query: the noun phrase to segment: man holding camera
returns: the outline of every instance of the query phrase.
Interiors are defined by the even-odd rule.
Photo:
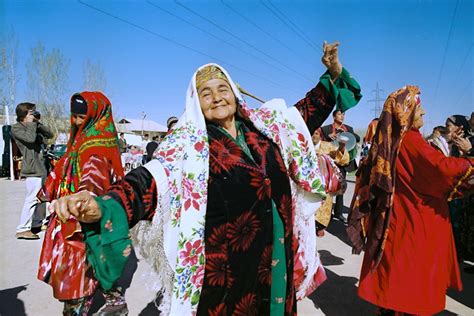
[[[35,205],[37,201],[36,196],[42,185],[43,181],[47,175],[42,149],[45,139],[53,138],[53,134],[49,128],[39,122],[40,118],[40,114],[36,109],[36,105],[32,103],[19,103],[16,108],[17,122],[12,127],[12,135],[23,156],[21,171],[20,175],[26,178],[25,184],[27,193],[21,215],[20,222],[16,230],[16,235],[17,239],[39,239],[39,236],[31,232],[32,219]]]

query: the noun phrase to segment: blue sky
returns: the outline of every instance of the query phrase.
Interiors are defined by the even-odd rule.
[[[226,67],[235,81],[256,95],[265,99],[284,98],[289,105],[296,102],[317,83],[319,77],[325,70],[320,61],[322,41],[341,41],[340,58],[342,63],[360,83],[364,97],[356,108],[350,110],[346,115],[346,122],[357,128],[364,128],[373,116],[372,109],[376,82],[382,90],[381,98],[406,84],[420,85],[422,93],[421,98],[427,112],[425,119],[427,128],[444,123],[446,116],[458,113],[468,115],[473,109],[473,33],[474,9],[472,0],[402,1],[263,1],[150,1],[154,6],[146,1],[83,1],[107,13],[102,13],[76,1],[52,0],[44,1],[3,0],[0,4],[0,32],[13,28],[19,42],[19,55],[18,68],[21,78],[17,88],[17,103],[27,98],[25,65],[32,47],[41,41],[48,50],[59,48],[71,61],[67,97],[82,89],[82,64],[87,59],[101,62],[107,77],[107,94],[112,102],[116,118],[125,116],[138,119],[143,111],[148,117],[164,124],[168,116],[181,114],[184,107],[185,92],[192,74],[199,65],[214,61]],[[270,11],[284,13],[283,22]],[[298,36],[289,26],[303,31],[304,35]],[[131,25],[105,14],[113,14]]]

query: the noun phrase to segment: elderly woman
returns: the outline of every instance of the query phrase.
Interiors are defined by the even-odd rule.
[[[459,195],[459,192],[472,189],[472,175],[474,159],[447,157],[426,142],[419,131],[423,124],[424,111],[420,103],[418,86],[406,86],[390,95],[385,102],[373,143],[367,158],[363,162],[357,175],[356,187],[349,217],[348,234],[353,245],[355,254],[365,250],[358,292],[360,297],[380,307],[383,315],[399,315],[404,314],[427,315],[436,314],[444,309],[446,291],[448,287],[462,289],[447,201]]]
[[[113,282],[121,272],[109,273],[108,267],[114,267],[114,256],[122,256],[128,236],[128,229],[142,219],[152,219],[152,223],[139,236],[142,254],[148,259],[159,275],[163,298],[160,309],[164,314],[179,315],[294,315],[296,311],[296,299],[306,296],[327,278],[317,255],[314,221],[314,214],[325,194],[316,156],[311,141],[311,135],[324,121],[336,105],[345,110],[355,105],[360,98],[360,88],[338,61],[337,44],[329,45],[325,43],[323,61],[328,70],[313,89],[293,107],[287,108],[282,100],[271,100],[258,110],[249,108],[228,73],[221,66],[210,64],[199,68],[192,78],[187,93],[185,112],[175,127],[159,145],[157,159],[130,173],[104,196],[95,198],[85,193],[60,200],[55,205],[55,211],[63,218],[68,218],[71,214],[90,227],[89,239],[100,247],[91,247],[90,259],[101,282]]]

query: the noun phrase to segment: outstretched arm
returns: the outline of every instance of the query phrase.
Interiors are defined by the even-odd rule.
[[[157,201],[157,192],[156,183],[153,177],[147,169],[143,167],[139,167],[126,175],[124,179],[111,186],[103,196],[96,197],[87,191],[83,191],[76,194],[64,197],[53,203],[53,209],[61,220],[65,220],[72,216],[76,217],[80,221],[84,223],[94,223],[100,221],[104,215],[104,210],[116,212],[120,212],[126,215],[129,226],[132,227],[140,220],[153,218]]]
[[[336,105],[338,109],[344,111],[356,105],[361,97],[359,84],[352,78],[347,70],[343,68],[338,58],[338,49],[339,43],[328,44],[324,41],[323,49],[324,53],[322,59],[323,64],[328,68],[327,72],[321,76],[320,80],[316,86],[307,93],[305,97],[294,105],[298,109],[306,123],[311,134],[322,125]]]

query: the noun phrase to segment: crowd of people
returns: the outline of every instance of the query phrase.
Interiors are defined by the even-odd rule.
[[[434,314],[444,309],[446,288],[462,289],[458,261],[474,259],[473,164],[473,116],[452,115],[425,140],[420,132],[424,113],[418,86],[406,86],[388,95],[381,116],[370,123],[363,141],[359,167],[354,159],[360,138],[344,121],[346,111],[357,105],[362,96],[359,84],[339,62],[338,43],[324,44],[322,62],[327,69],[313,88],[299,101],[289,108],[282,99],[270,100],[257,109],[250,108],[229,73],[219,64],[207,64],[197,69],[187,90],[184,113],[180,118],[172,117],[167,122],[168,132],[162,140],[144,138],[141,149],[129,148],[123,134],[117,135],[110,101],[101,92],[80,92],[71,97],[70,135],[66,152],[48,176],[41,166],[41,143],[54,135],[34,117],[36,107],[30,103],[18,104],[13,136],[25,158],[21,174],[26,177],[27,194],[16,238],[39,239],[31,229],[31,220],[37,200],[48,206],[42,223],[46,226],[37,277],[52,286],[54,297],[64,303],[64,315],[87,315],[95,292],[101,290],[107,302],[98,315],[127,315],[128,310],[123,291],[117,284],[134,245],[151,266],[159,279],[159,310],[166,315],[297,315],[297,302],[315,291],[327,278],[317,250],[317,239],[322,237],[332,218],[345,223],[354,254],[364,252],[358,295],[377,306],[379,315]],[[356,184],[347,222],[342,213],[346,174],[356,170]],[[129,169],[129,156],[139,155],[141,161]],[[332,113],[333,124],[321,126]]]

